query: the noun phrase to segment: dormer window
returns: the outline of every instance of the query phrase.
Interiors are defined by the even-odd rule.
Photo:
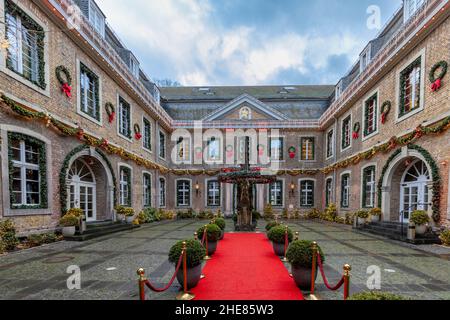
[[[424,5],[426,1],[424,0],[404,0],[404,22],[407,22],[411,17],[415,15],[418,10]]]
[[[337,85],[335,91],[335,99],[337,100],[341,95],[343,91],[343,84],[341,80]]]
[[[103,37],[105,36],[105,17],[93,0],[92,0],[90,1],[89,2],[89,20],[92,25],[97,32]]]
[[[369,44],[365,50],[361,53],[360,58],[360,71],[361,73],[366,69],[369,64],[371,60],[371,45]]]
[[[130,65],[129,63],[130,70],[135,77],[138,78],[139,76],[139,70],[140,68],[139,63],[131,54],[130,57]]]

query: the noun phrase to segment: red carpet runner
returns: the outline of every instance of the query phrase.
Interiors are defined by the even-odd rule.
[[[212,259],[207,264],[203,271],[206,276],[193,291],[197,300],[303,300],[302,293],[296,286],[280,259],[274,254],[271,243],[264,234],[242,234],[226,234],[225,239],[219,242],[218,248]]]

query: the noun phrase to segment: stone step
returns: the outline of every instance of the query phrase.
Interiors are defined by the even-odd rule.
[[[400,229],[397,231],[391,228],[385,228],[378,226],[368,224],[357,229],[359,232],[372,234],[384,237],[389,239],[408,242],[414,244],[418,245],[429,244],[440,244],[441,242],[438,236],[433,234],[428,234],[423,236],[419,236],[414,240],[410,240],[406,239],[407,235],[408,228],[404,229],[403,238]]]
[[[70,241],[84,241],[96,238],[115,233],[132,230],[140,227],[131,224],[119,223],[114,223],[114,224],[99,226],[91,227],[93,226],[88,226],[86,231],[82,234],[77,234],[72,237],[66,237],[65,240]]]

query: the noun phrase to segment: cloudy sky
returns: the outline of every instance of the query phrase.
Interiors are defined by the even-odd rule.
[[[96,0],[106,15],[110,24],[125,44],[135,53],[146,73],[155,79],[172,79],[184,85],[254,85],[277,84],[335,84],[341,76],[348,71],[366,45],[380,30],[376,28],[384,25],[401,5],[401,0],[192,0]],[[376,22],[379,7],[380,25]]]

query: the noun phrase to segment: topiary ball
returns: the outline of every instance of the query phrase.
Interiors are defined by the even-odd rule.
[[[279,244],[284,244],[285,242],[285,234],[286,228],[287,227],[279,225],[281,226],[276,226],[271,229],[268,233],[268,238],[273,242]],[[292,231],[289,227],[288,230],[288,239],[289,243],[293,241],[294,236]]]
[[[265,231],[270,231],[272,228],[280,225],[281,224],[275,221],[272,221],[268,223],[265,228],[267,230]]]
[[[187,246],[187,268],[193,268],[201,264],[206,254],[206,251],[199,241],[191,239],[192,240],[186,240]],[[172,264],[177,265],[179,261],[182,251],[183,241],[179,241],[170,249],[169,256],[169,260]]]
[[[313,268],[312,267],[313,252],[312,248],[313,242],[305,240],[298,240],[291,243],[287,251],[286,256],[293,267]],[[321,248],[318,246],[318,251],[321,256],[322,263],[325,263],[325,257]]]
[[[207,240],[210,242],[215,242],[219,240],[221,235],[221,230],[218,225],[214,224],[208,224],[207,227]],[[202,240],[203,238],[204,231],[205,227],[204,226],[200,228],[199,228],[197,232],[199,239]]]
[[[225,219],[221,218],[217,218],[216,220],[215,218],[215,223],[221,230],[225,230],[226,224],[226,223]]]

